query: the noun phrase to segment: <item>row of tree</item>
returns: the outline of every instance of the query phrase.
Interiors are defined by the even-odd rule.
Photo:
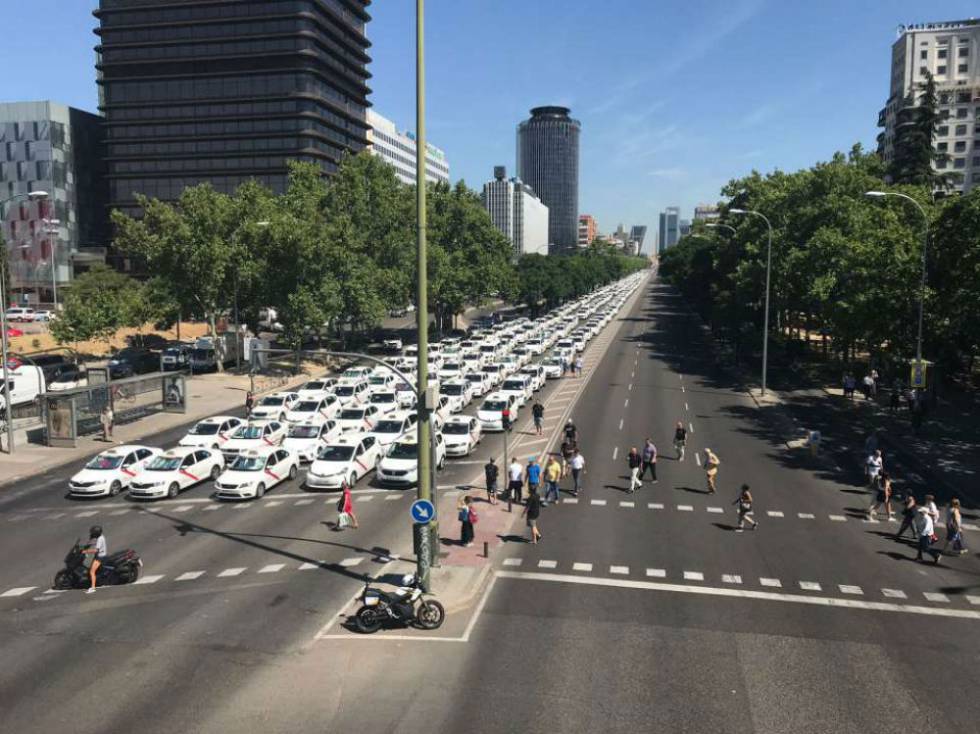
[[[257,331],[262,307],[273,307],[284,328],[283,340],[297,348],[309,335],[363,336],[379,325],[389,310],[402,308],[415,301],[416,245],[415,187],[400,183],[391,167],[368,153],[345,158],[334,176],[325,180],[316,164],[292,163],[287,190],[279,196],[252,180],[228,196],[205,184],[187,188],[174,204],[140,198],[141,218],[114,211],[115,248],[143,265],[151,278],[141,284],[103,268],[81,277],[65,298],[64,311],[52,332],[65,344],[112,333],[120,326],[149,322],[171,322],[179,317],[204,319],[214,333],[219,319],[237,310],[241,321]],[[439,326],[448,326],[457,314],[494,296],[532,304],[561,302],[645,265],[644,260],[597,249],[571,258],[523,258],[515,266],[509,241],[494,227],[478,195],[460,182],[456,185],[428,184],[428,304]]]

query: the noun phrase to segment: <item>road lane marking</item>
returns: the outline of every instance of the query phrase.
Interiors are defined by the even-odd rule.
[[[699,453],[695,453],[696,462],[699,467],[701,466],[701,462]]]
[[[799,585],[802,590],[815,591],[821,591],[822,589],[821,585],[816,582],[804,581],[800,581]]]
[[[361,556],[357,557],[352,557],[341,560],[339,565],[346,568],[356,566],[363,562],[364,558],[365,557]]]
[[[394,495],[390,494],[389,495],[385,497],[385,501],[394,501],[402,499],[402,494],[398,494]]]
[[[781,588],[782,585],[780,580],[774,578],[760,577],[759,581],[761,585],[766,587]]]
[[[184,573],[177,577],[176,577],[175,581],[183,581],[194,580],[205,574],[205,571],[193,571]]]
[[[222,571],[217,575],[221,578],[237,576],[241,574],[248,569],[245,567],[237,567],[235,568],[229,568]]]
[[[135,582],[134,581],[134,585],[143,585],[152,584],[157,582],[164,578],[164,575],[148,575],[142,577]]]
[[[624,404],[624,408],[627,408],[629,404],[629,399],[626,399],[625,403]]]
[[[692,505],[677,505],[676,508],[679,511],[693,511],[693,508],[694,509]]]
[[[624,419],[621,418],[620,422],[619,423],[619,430],[621,431],[623,428],[624,423]]]
[[[374,497],[372,496],[367,496],[358,499],[359,504],[367,502],[373,501]]]
[[[842,522],[846,522],[847,520],[846,516],[840,515],[830,515],[828,516],[831,521]]]
[[[614,565],[610,567],[610,573],[620,575],[629,575],[629,567],[625,566]]]
[[[732,574],[723,574],[722,579],[723,583],[739,585],[742,584],[742,578],[740,575]]]
[[[633,385],[631,382],[628,386],[628,391],[632,391]]]
[[[300,499],[295,502],[294,505],[299,506],[307,505],[311,504],[316,500],[309,498],[304,499]]]
[[[683,576],[685,580],[699,581],[703,581],[704,577],[703,572],[683,571]]]
[[[682,393],[686,392],[685,387],[682,385],[681,387]]]
[[[326,562],[324,561],[318,561],[316,562],[305,562],[298,567],[298,571],[312,570],[316,569],[323,568]]]
[[[634,508],[635,506],[635,502],[631,501],[620,501],[618,506],[625,508]]]
[[[780,518],[784,517],[784,513],[781,511],[771,511],[771,510],[766,512],[769,517],[773,517]]]
[[[209,506],[203,508],[203,511],[216,511],[222,508],[224,506],[222,505],[216,505],[218,504]]]
[[[120,510],[115,510],[109,513],[110,516],[119,516],[124,515],[129,513],[131,511],[128,509],[122,509]]]
[[[706,508],[708,513],[723,514],[724,512],[724,508],[720,507],[711,506]]]
[[[685,409],[685,411],[689,411],[689,406],[687,402],[684,403]]]
[[[503,561],[503,566],[521,566],[523,559],[519,558],[508,558]]]
[[[496,578],[575,584],[613,588],[680,593],[696,595],[784,602],[847,610],[859,610],[882,611],[940,617],[980,620],[980,611],[951,608],[922,606],[858,599],[796,594],[782,592],[753,590],[743,588],[700,586],[662,582],[532,572],[510,571],[497,571]]]
[[[860,587],[852,585],[838,585],[839,590],[844,594],[855,595],[863,595],[863,591]]]
[[[980,605],[980,596],[966,595],[965,598],[971,605]]]
[[[578,498],[572,497],[570,498],[564,498],[561,500],[561,504],[578,504],[579,501]]]
[[[945,594],[932,592],[924,592],[923,595],[928,601],[943,603],[949,603],[950,601],[949,597]]]
[[[614,448],[612,459],[615,461],[617,459],[618,453],[618,446]]]
[[[262,506],[267,508],[276,506],[284,504],[283,502],[278,500],[273,500],[262,503]]]
[[[890,598],[907,599],[907,596],[905,592],[900,590],[888,588],[881,589],[883,596]]]
[[[59,519],[64,516],[68,513],[60,512],[62,513],[57,513],[47,516],[47,518],[45,519],[51,520],[55,520]]]
[[[177,513],[181,513],[189,511],[193,509],[193,505],[184,505],[173,509],[172,512]]]
[[[661,578],[666,578],[666,569],[650,568],[646,568],[646,576],[650,577]]]
[[[538,565],[539,568],[547,568],[552,569],[557,567],[557,561],[553,560],[539,560]]]
[[[261,568],[258,572],[259,574],[275,573],[281,570],[285,567],[286,564],[280,563],[278,564],[269,564]]]
[[[696,433],[693,427],[693,423],[690,423],[689,421],[689,432],[692,434]]]
[[[592,563],[573,563],[573,571],[587,572],[591,572],[593,567]]]
[[[74,516],[77,518],[81,518],[90,517],[98,514],[98,511],[92,510],[91,511],[87,511],[79,513]]]
[[[798,513],[798,518],[801,519],[815,519],[815,515],[811,513],[804,513],[800,512],[802,513]]]
[[[16,597],[21,596],[39,588],[35,586],[30,587],[19,587],[11,589],[1,594],[0,593],[0,597]]]
[[[604,506],[607,504],[607,500],[593,499],[590,502],[591,505],[598,506]]]
[[[648,506],[648,509],[656,510],[660,510],[664,509],[664,504],[662,503],[648,503],[647,508]]]

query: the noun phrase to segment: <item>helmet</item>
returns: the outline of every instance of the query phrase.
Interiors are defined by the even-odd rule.
[[[95,525],[90,528],[90,538],[97,538],[101,536],[103,532],[102,526]]]
[[[402,578],[402,586],[412,586],[415,582],[415,578],[414,574],[408,573],[410,574],[405,574]]]

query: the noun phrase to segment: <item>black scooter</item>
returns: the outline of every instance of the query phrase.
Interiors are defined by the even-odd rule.
[[[371,634],[390,624],[413,625],[425,630],[435,630],[441,626],[445,618],[445,610],[437,600],[424,598],[422,588],[414,575],[408,575],[403,586],[393,593],[386,592],[366,584],[361,599],[363,605],[356,614],[353,621],[355,629],[364,634]]]
[[[121,585],[135,582],[139,577],[143,564],[137,553],[129,548],[107,556],[96,572],[96,586]],[[91,584],[88,567],[85,563],[86,556],[83,552],[83,547],[77,539],[74,545],[65,558],[65,568],[56,574],[53,585],[53,589],[60,590],[88,588]]]

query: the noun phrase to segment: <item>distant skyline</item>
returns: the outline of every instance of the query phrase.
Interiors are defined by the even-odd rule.
[[[600,7],[585,0],[480,3],[430,0],[427,4],[427,107],[429,140],[447,153],[453,175],[478,191],[499,163],[515,172],[516,127],[533,106],[553,104],[568,106],[582,125],[579,211],[595,215],[602,232],[612,232],[618,223],[656,228],[660,211],[675,204],[687,220],[698,202],[715,202],[724,183],[753,171],[792,170],[825,159],[857,142],[874,149],[877,114],[887,98],[891,46],[898,24],[964,19],[979,13],[975,0],[950,0],[930,5],[914,0],[862,3],[845,0],[805,3],[770,0],[695,0],[652,3],[610,0]],[[95,0],[0,0],[0,8],[12,29],[0,51],[0,63],[5,70],[1,101],[53,100],[96,112],[98,95],[95,79]],[[414,2],[387,0],[371,4],[369,30],[374,108],[404,129],[414,129]]]

